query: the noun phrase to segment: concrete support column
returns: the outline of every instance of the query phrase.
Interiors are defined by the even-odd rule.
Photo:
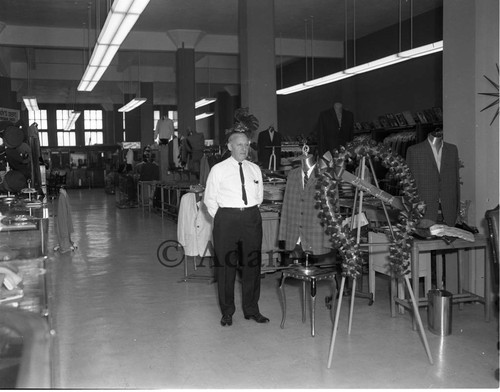
[[[249,107],[249,112],[258,118],[260,124],[259,131],[273,125],[278,128],[277,117],[276,76],[275,51],[274,12],[274,0],[239,0],[239,35],[241,94],[241,107]],[[258,131],[254,136],[256,139]]]
[[[152,82],[141,82],[140,85],[141,97],[145,98],[148,100],[139,107],[140,111],[141,137],[141,147],[143,148],[147,145],[153,144],[154,132],[153,104],[154,94],[154,87]]]
[[[181,48],[176,51],[176,81],[177,91],[178,113],[178,128],[179,136],[187,136],[187,128],[196,129],[195,118],[195,53],[194,49]]]
[[[187,128],[196,129],[195,114],[196,87],[195,66],[195,47],[205,34],[204,32],[197,30],[180,30],[170,30],[166,33],[178,49],[176,53],[176,75],[177,97],[178,125],[179,136],[187,136]]]

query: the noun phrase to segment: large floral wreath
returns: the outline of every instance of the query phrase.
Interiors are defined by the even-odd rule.
[[[396,277],[402,277],[410,272],[410,250],[413,237],[411,236],[422,217],[425,210],[425,204],[419,197],[414,179],[404,159],[400,156],[392,152],[389,146],[371,140],[347,143],[346,147],[342,146],[332,154],[333,160],[324,163],[318,170],[319,176],[316,195],[317,206],[320,210],[319,215],[324,226],[327,234],[331,236],[331,241],[341,254],[342,260],[342,275],[347,277],[356,278],[360,276],[362,267],[362,259],[360,250],[355,238],[348,226],[342,226],[342,217],[339,211],[339,197],[337,183],[342,180],[339,175],[339,168],[344,168],[346,163],[358,161],[363,157],[370,158],[380,162],[398,182],[401,189],[401,196],[404,209],[399,211],[398,220],[389,252],[390,268],[392,275]]]

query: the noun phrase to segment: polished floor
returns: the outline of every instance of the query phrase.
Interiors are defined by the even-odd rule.
[[[75,228],[73,239],[78,245],[77,251],[64,254],[50,252],[48,263],[52,327],[55,331],[53,350],[53,380],[55,388],[100,389],[154,389],[301,388],[499,388],[495,372],[499,365],[498,338],[498,315],[495,311],[490,323],[485,322],[483,304],[466,304],[463,310],[453,307],[452,335],[441,337],[425,330],[435,364],[430,364],[419,334],[412,330],[410,313],[390,317],[387,280],[377,276],[376,302],[370,307],[365,298],[356,298],[351,334],[347,333],[348,301],[343,300],[332,366],[326,367],[332,331],[332,318],[323,301],[332,287],[327,282],[319,282],[316,315],[316,336],[311,338],[309,321],[301,323],[300,285],[287,280],[287,319],[284,329],[280,329],[281,311],[277,287],[280,273],[267,274],[262,280],[260,309],[272,322],[263,325],[243,319],[239,297],[232,327],[221,327],[216,295],[216,285],[201,281],[182,282],[184,265],[172,266],[179,254],[174,247],[167,251],[169,262],[160,263],[156,251],[164,241],[176,239],[176,224],[157,213],[140,208],[116,209],[114,196],[105,194],[102,189],[68,190],[69,194]],[[209,275],[210,268],[206,266],[198,269],[195,273]],[[55,245],[54,231],[50,226],[50,248]],[[421,309],[422,321],[427,325],[426,311]]]

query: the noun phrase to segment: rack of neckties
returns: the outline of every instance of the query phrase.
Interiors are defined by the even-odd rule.
[[[416,131],[403,131],[405,132],[394,133],[386,137],[383,141],[383,143],[389,145],[392,151],[405,158],[407,149],[412,145],[416,143]]]

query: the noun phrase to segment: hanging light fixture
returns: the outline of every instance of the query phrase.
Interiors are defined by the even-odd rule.
[[[31,95],[27,95],[22,97],[24,103],[27,110],[30,111],[39,111],[39,109],[36,97]],[[28,55],[27,64],[27,81],[28,85],[27,88],[28,94],[30,93],[31,89],[31,80],[30,76],[31,66],[31,56],[30,49],[27,49],[27,57]]]
[[[200,120],[214,115],[214,112],[205,112],[201,114],[195,116],[195,121]]]
[[[210,97],[211,93],[210,88],[210,58],[211,57],[207,56],[208,68],[208,97],[203,97],[197,101],[195,103],[195,109],[197,109],[201,107],[209,105],[215,102],[217,99],[213,97]]]
[[[118,109],[119,112],[128,112],[133,110],[147,101],[147,99],[145,98],[134,98],[125,105]]]
[[[95,86],[102,76],[111,62],[114,56],[144,10],[148,4],[150,0],[114,0],[103,27],[98,38],[88,65],[78,87],[78,91],[92,91]]]
[[[413,59],[419,57],[436,53],[443,50],[443,41],[439,41],[401,52],[401,37],[399,37],[399,52],[367,63],[356,66],[355,35],[355,27],[354,28],[354,55],[354,67],[347,68],[346,62],[346,69],[329,75],[311,80],[288,87],[277,90],[277,95],[286,95],[302,91],[319,86],[335,82],[363,73],[368,72],[385,67]],[[413,39],[411,39],[411,46],[413,46]],[[410,20],[413,21],[413,13]],[[355,26],[355,18],[352,24]],[[347,41],[347,37],[344,39]]]
[[[77,120],[81,114],[81,112],[80,111],[76,111],[72,110],[71,113],[65,126],[64,129],[66,131],[73,129]]]
[[[34,96],[23,96],[22,98],[27,110],[30,111],[39,111],[39,109],[36,97]]]
[[[120,112],[128,112],[133,110],[147,101],[147,98],[140,97],[136,97],[117,110]],[[141,67],[140,60],[140,51],[139,54],[138,74],[139,86],[139,96],[140,94],[140,65]]]

